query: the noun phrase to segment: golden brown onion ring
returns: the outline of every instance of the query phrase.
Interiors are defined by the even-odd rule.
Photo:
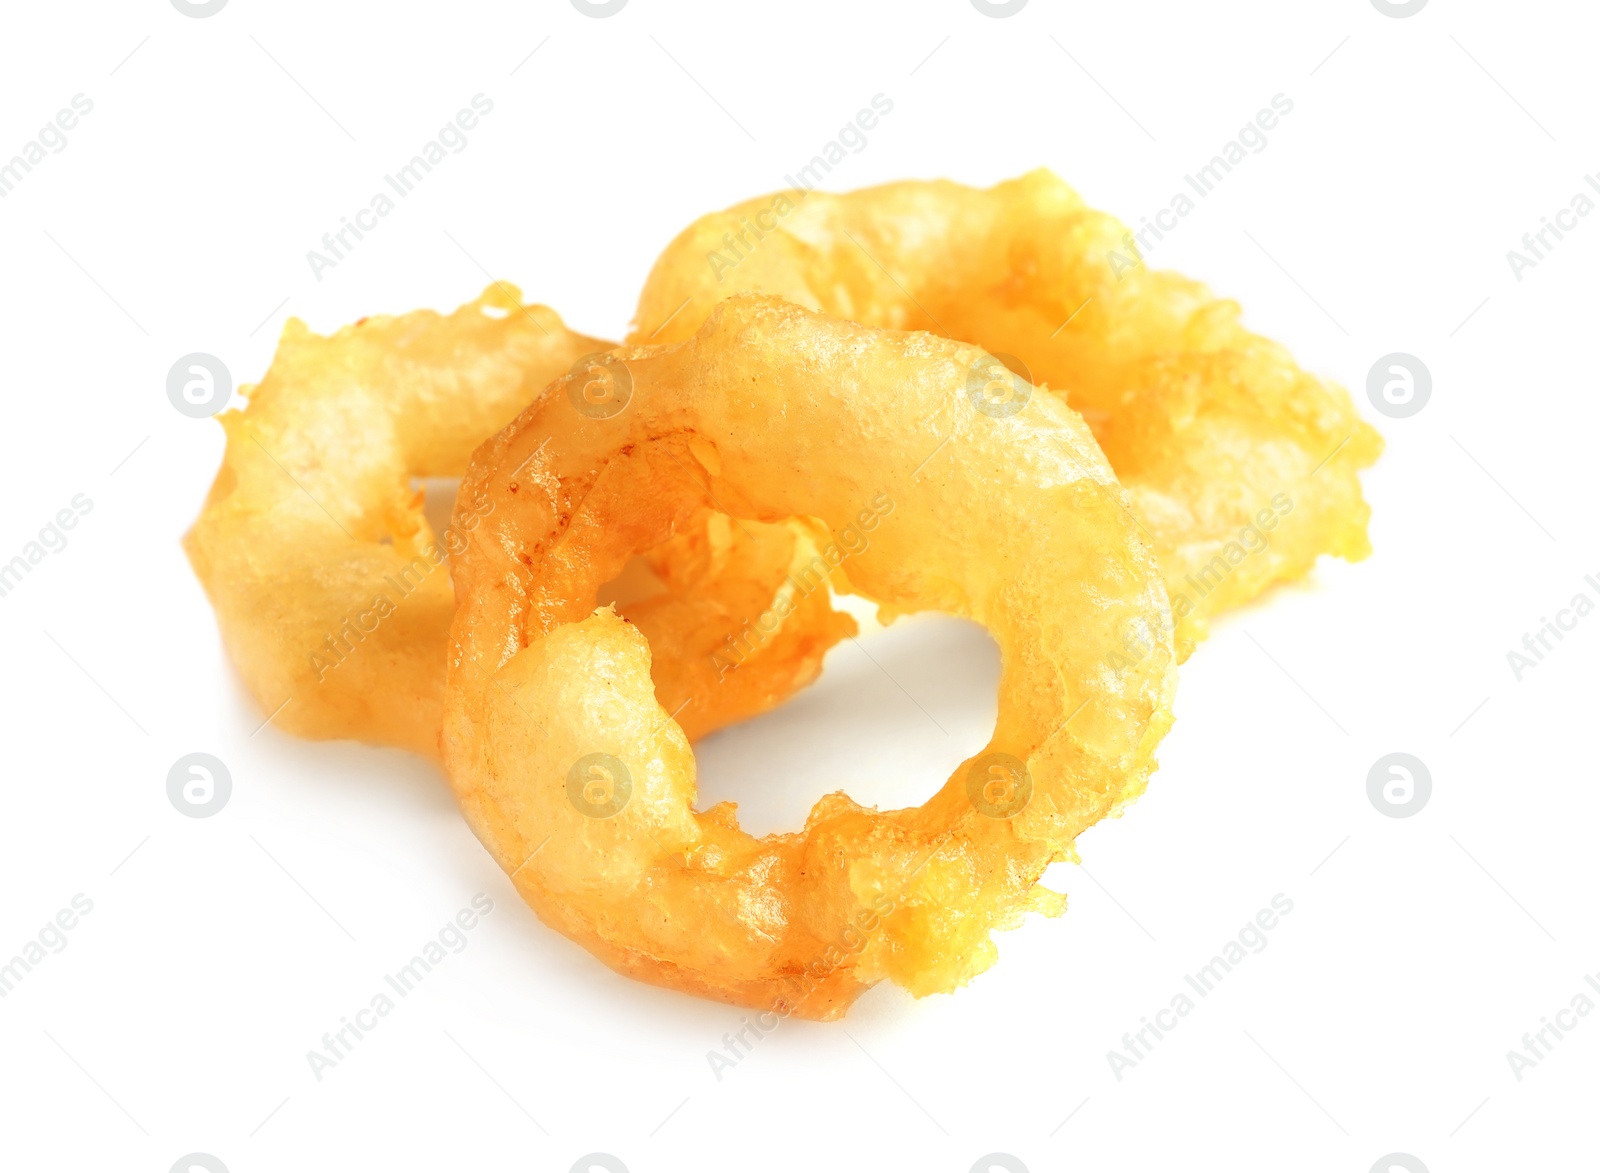
[[[721,299],[744,291],[776,295],[810,309],[880,328],[930,330],[1019,360],[1020,381],[994,363],[990,388],[1000,409],[1025,381],[1049,388],[1082,414],[1095,433],[1161,563],[1175,614],[1180,655],[1205,634],[1210,617],[1258,595],[1275,582],[1299,578],[1324,552],[1357,561],[1371,551],[1357,471],[1376,460],[1382,441],[1357,415],[1345,390],[1300,370],[1285,349],[1241,327],[1237,303],[1215,299],[1199,282],[1143,267],[1122,223],[1085,206],[1078,194],[1048,171],[1039,170],[984,191],[947,181],[894,183],[841,195],[788,190],[700,218],[676,238],[658,259],[640,298],[632,340],[675,341],[691,337]]]
[[[454,525],[437,536],[428,523],[414,478],[460,476],[474,448],[526,406],[550,381],[611,344],[574,333],[548,307],[523,305],[516,290],[499,282],[449,316],[423,310],[397,317],[373,316],[324,338],[291,319],[266,377],[249,391],[249,407],[220,416],[227,438],[223,465],[184,547],[215,608],[229,653],[258,704],[288,732],[311,738],[352,738],[435,756],[442,709],[446,639],[455,602],[445,563],[469,544],[491,502],[468,502]],[[669,653],[657,660],[663,696],[694,703],[684,719],[696,736],[769,707],[817,675],[825,648],[855,628],[849,618],[825,613],[825,591],[727,687],[708,669],[715,646],[740,619],[770,604],[803,542],[788,526],[730,528],[709,514],[674,539],[673,558],[659,596],[635,605]],[[606,368],[584,364],[575,392],[591,411],[606,413]]]
[[[1060,898],[1035,886],[1049,863],[1070,858],[1076,835],[1142,791],[1167,727],[1176,675],[1160,573],[1087,426],[1060,401],[1042,394],[1027,412],[998,418],[979,411],[968,380],[986,356],[977,348],[929,334],[888,332],[819,316],[775,299],[743,297],[718,305],[697,335],[676,346],[618,348],[633,385],[628,409],[602,420],[573,411],[564,379],[475,454],[460,501],[494,501],[476,540],[452,566],[458,594],[442,744],[447,770],[469,822],[541,918],[625,974],[693,993],[815,1018],[837,1017],[862,990],[886,977],[919,995],[956,988],[995,960],[991,930],[1016,925],[1026,910],[1059,911]],[[754,838],[739,829],[731,803],[695,812],[695,761],[683,731],[656,698],[646,635],[596,600],[632,556],[656,547],[714,508],[745,522],[815,526],[827,568],[891,612],[942,610],[986,625],[1002,650],[999,720],[991,743],[921,808],[880,813],[835,793],[817,804],[803,833]],[[1151,650],[1135,662],[1108,668],[1105,654],[1130,628],[1144,633]],[[927,461],[952,426],[959,433],[936,468]]]

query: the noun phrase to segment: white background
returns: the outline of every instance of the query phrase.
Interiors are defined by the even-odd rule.
[[[0,35],[0,158],[9,157],[80,91],[95,108],[0,205],[5,382],[0,562],[81,492],[94,509],[0,606],[7,761],[0,842],[0,960],[82,892],[94,909],[0,1004],[0,1167],[167,1171],[183,1153],[211,1152],[231,1171],[569,1167],[582,1153],[613,1153],[629,1170],[968,1169],[982,1153],[1010,1153],[1029,1169],[1366,1170],[1398,1150],[1439,1171],[1595,1167],[1600,1015],[1588,1018],[1518,1082],[1505,1055],[1600,972],[1592,735],[1600,616],[1591,616],[1518,683],[1505,654],[1600,573],[1593,472],[1596,215],[1517,281],[1504,254],[1600,172],[1590,7],[1436,0],[1410,19],[1386,18],[1368,1],[1119,4],[1034,1],[1008,20],[981,16],[967,0],[691,4],[641,0],[600,21],[559,0],[444,5],[235,0],[214,18],[188,19],[164,0],[8,6]],[[220,460],[221,429],[173,410],[163,382],[178,355],[207,350],[248,383],[263,372],[288,315],[327,331],[367,313],[455,307],[501,276],[591,334],[619,337],[655,254],[696,215],[778,187],[880,91],[895,106],[828,186],[940,175],[984,185],[1045,164],[1125,220],[1151,214],[1278,92],[1295,110],[1150,257],[1243,302],[1247,322],[1351,389],[1390,447],[1367,477],[1375,557],[1333,566],[1225,621],[1183,669],[1177,719],[1146,797],[1080,841],[1085,867],[1053,870],[1070,911],[1000,936],[1000,963],[960,993],[921,1001],[880,986],[838,1024],[786,1023],[719,1081],[705,1059],[742,1011],[622,980],[534,919],[458,816],[435,769],[398,752],[299,742],[266,727],[223,657],[211,612],[178,547]],[[986,638],[947,620],[874,635],[889,681],[847,644],[813,693],[702,748],[705,796],[739,798],[752,829],[798,828],[811,801],[839,785],[864,802],[920,802],[992,728],[995,655]],[[304,255],[479,91],[496,104],[469,140],[339,266],[315,281]],[[469,942],[319,1083],[304,1057],[478,891],[496,904]],[[1120,1081],[1105,1058],[1278,892],[1295,902],[1269,941]],[[1383,419],[1365,401],[1367,369],[1391,350],[1415,353],[1433,372],[1433,399],[1411,419]],[[217,817],[189,820],[167,802],[168,766],[200,749],[228,763],[235,792]],[[1415,818],[1385,818],[1366,798],[1368,767],[1397,749],[1427,762],[1434,795]]]

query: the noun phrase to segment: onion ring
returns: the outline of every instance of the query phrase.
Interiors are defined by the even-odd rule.
[[[1026,911],[1060,912],[1063,899],[1035,885],[1049,863],[1072,858],[1076,835],[1141,792],[1170,719],[1176,671],[1161,575],[1088,428],[1072,409],[1045,395],[1030,412],[999,417],[980,411],[967,383],[983,351],[933,334],[888,332],[819,316],[774,298],[742,297],[718,305],[695,336],[678,345],[614,350],[632,378],[629,409],[601,420],[570,410],[566,377],[475,454],[458,505],[492,499],[481,535],[451,566],[458,596],[441,744],[450,779],[469,823],[541,918],[622,973],[675,989],[786,1014],[833,1019],[871,984],[888,978],[918,995],[955,989],[994,962],[993,929],[1015,926]],[[891,614],[936,608],[987,626],[1002,650],[999,716],[993,740],[921,808],[879,813],[836,793],[817,803],[803,832],[756,839],[739,829],[731,803],[695,813],[695,763],[686,736],[655,696],[646,635],[597,601],[600,589],[635,553],[654,548],[713,509],[769,525],[794,519],[815,532],[826,570]],[[1135,662],[1108,668],[1104,654],[1131,625],[1147,635],[1151,650]],[[953,417],[957,436],[936,472],[927,462]]]
[[[443,535],[433,534],[412,478],[461,476],[476,445],[504,425],[556,376],[580,368],[579,401],[601,416],[614,409],[606,364],[588,359],[612,344],[571,332],[545,307],[524,305],[515,289],[498,282],[447,317],[424,310],[398,317],[375,316],[323,338],[291,318],[269,372],[250,392],[248,408],[220,415],[227,439],[223,463],[199,518],[185,538],[185,549],[214,606],[228,651],[257,703],[287,731],[308,738],[349,738],[436,755],[442,708],[446,644],[455,599],[443,565],[467,546],[488,504],[472,503]],[[848,617],[823,615],[814,602],[740,676],[737,687],[719,687],[709,668],[711,647],[742,616],[770,603],[801,543],[791,528],[752,526],[730,531],[708,516],[696,531],[679,534],[664,561],[660,593],[629,608],[672,653],[658,659],[663,697],[699,700],[685,720],[696,736],[770,707],[816,676],[828,645],[855,629]]]
[[[1376,460],[1383,442],[1358,416],[1345,390],[1301,371],[1283,348],[1242,328],[1236,302],[1214,299],[1200,283],[1140,265],[1129,231],[1114,218],[1086,207],[1077,193],[1048,171],[1039,170],[984,191],[945,181],[895,183],[841,195],[790,190],[703,217],[681,233],[658,259],[640,296],[632,340],[678,341],[693,335],[718,301],[735,293],[759,292],[878,328],[928,330],[985,347],[1018,370],[1017,384],[1048,385],[1089,421],[1163,567],[1175,619],[1180,657],[1206,633],[1211,616],[1254,598],[1275,582],[1300,578],[1323,552],[1358,561],[1371,552],[1357,471]]]

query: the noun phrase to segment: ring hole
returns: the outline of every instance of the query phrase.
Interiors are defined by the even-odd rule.
[[[963,761],[980,752],[992,737],[998,714],[1000,650],[983,626],[950,616],[927,614],[903,619],[886,629],[876,624],[874,605],[853,596],[840,596],[834,605],[855,615],[863,633],[830,649],[819,680],[774,710],[706,737],[695,746],[699,791],[697,806],[702,811],[721,801],[736,801],[741,828],[753,835],[800,831],[817,799],[840,789],[861,805],[887,810],[920,805],[932,796]]]

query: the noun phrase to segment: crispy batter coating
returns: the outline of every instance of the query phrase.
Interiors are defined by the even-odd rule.
[[[1176,671],[1161,574],[1088,427],[1057,398],[1005,417],[981,410],[970,379],[988,358],[978,348],[931,334],[884,331],[816,315],[776,299],[743,296],[718,305],[695,336],[675,346],[618,348],[633,386],[628,409],[601,419],[575,411],[566,378],[475,454],[459,501],[493,500],[477,540],[451,566],[458,596],[441,748],[466,817],[539,916],[624,974],[696,994],[813,1018],[837,1018],[861,991],[886,977],[919,995],[957,988],[995,960],[991,930],[1017,925],[1026,911],[1059,912],[1061,898],[1035,886],[1048,863],[1070,857],[1077,834],[1142,792],[1169,721]],[[657,548],[709,511],[727,511],[735,524],[795,522],[812,534],[819,557],[789,580],[788,607],[818,594],[829,574],[892,613],[936,609],[977,620],[1002,649],[999,717],[992,742],[922,807],[881,813],[835,793],[816,805],[803,832],[756,839],[739,829],[731,803],[695,812],[695,761],[683,729],[657,699],[646,633],[596,600],[634,555]],[[1143,633],[1148,653],[1114,665],[1107,657],[1130,629]]]
[[[351,738],[435,755],[442,712],[446,641],[455,601],[445,563],[473,541],[491,502],[466,501],[451,529],[434,535],[411,478],[460,476],[473,449],[582,358],[612,345],[568,330],[548,307],[523,305],[516,290],[499,282],[448,316],[422,310],[399,317],[372,317],[324,338],[291,319],[266,377],[250,391],[248,408],[219,417],[228,437],[223,465],[184,547],[215,608],[228,651],[257,703],[286,731],[312,738]],[[677,566],[660,597],[637,605],[663,651],[657,662],[664,696],[678,703],[695,695],[694,736],[768,708],[817,675],[825,648],[855,628],[848,618],[816,614],[815,604],[742,674],[738,688],[715,688],[701,645],[723,638],[734,614],[756,614],[772,600],[802,541],[787,526],[729,529],[708,512],[673,540]]]
[[[1078,194],[1048,171],[1040,170],[984,191],[945,181],[895,183],[841,195],[788,190],[703,217],[680,234],[657,261],[640,298],[632,340],[675,341],[692,336],[718,301],[736,293],[759,292],[878,328],[931,330],[1019,360],[1024,378],[1061,396],[1086,419],[1127,491],[1133,513],[1158,553],[1173,606],[1180,655],[1205,634],[1210,616],[1254,598],[1274,582],[1297,579],[1325,552],[1356,561],[1370,552],[1357,470],[1374,462],[1382,447],[1378,434],[1359,419],[1345,390],[1300,370],[1285,349],[1241,327],[1238,305],[1179,275],[1145,269],[1119,221],[1085,206]]]

